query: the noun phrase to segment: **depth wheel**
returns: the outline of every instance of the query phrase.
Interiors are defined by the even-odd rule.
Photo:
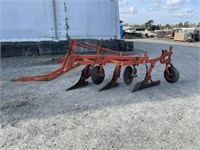
[[[135,67],[134,70],[131,66],[127,66],[124,71],[124,76],[123,74],[125,84],[128,85],[130,85],[132,83],[133,79],[134,79],[133,74],[136,75],[137,71]]]
[[[102,83],[104,79],[105,75],[105,73],[103,67],[100,73],[100,66],[95,66],[92,70],[91,74],[91,78],[94,84],[98,84],[97,85]]]
[[[164,72],[164,76],[167,82],[172,83],[176,82],[179,78],[179,73],[177,69],[175,67],[171,66],[169,68],[168,66],[168,71],[169,71],[171,75],[168,75],[166,69]]]

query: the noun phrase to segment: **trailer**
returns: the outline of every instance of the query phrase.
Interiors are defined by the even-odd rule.
[[[67,40],[69,37],[75,39],[115,39],[113,38],[120,39],[120,29],[119,8],[117,0],[99,0],[97,1],[89,0],[33,0],[35,1],[29,0],[23,1],[15,0],[0,0],[0,8],[1,12],[0,17],[0,42],[27,42],[50,41],[54,41]]]

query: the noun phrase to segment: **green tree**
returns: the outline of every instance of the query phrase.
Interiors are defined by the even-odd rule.
[[[160,25],[152,25],[151,30],[151,31],[160,30],[161,29]]]
[[[170,29],[171,28],[170,24],[166,24],[165,27],[165,28]]]
[[[183,23],[181,21],[179,24],[179,27],[183,27]]]
[[[149,20],[149,21],[145,23],[145,28],[148,30],[152,30],[152,26],[154,25],[154,21],[153,20]]]

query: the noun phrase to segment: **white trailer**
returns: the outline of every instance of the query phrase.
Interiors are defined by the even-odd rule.
[[[118,4],[118,0],[0,0],[0,42],[9,42],[32,41],[36,42],[41,41],[56,41],[65,40],[69,37],[75,39],[102,39],[119,38],[120,36],[119,9]]]

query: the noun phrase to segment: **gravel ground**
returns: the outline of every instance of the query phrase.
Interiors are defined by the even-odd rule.
[[[98,89],[108,82],[111,78],[114,67],[113,65],[105,65],[106,76],[104,82],[99,86],[92,84],[89,78],[90,83],[87,87],[67,92],[65,90],[74,84],[80,77],[82,66],[61,77],[49,82],[33,82],[27,83],[11,82],[10,79],[26,75],[26,76],[47,73],[59,67],[59,65],[50,61],[51,56],[5,58],[1,59],[1,101],[0,116],[1,120],[0,137],[0,149],[82,149],[131,149],[129,150],[138,149],[183,149],[187,150],[192,149],[200,150],[200,59],[200,48],[199,43],[177,43],[170,41],[165,41],[150,39],[143,39],[139,40],[135,40],[135,49],[140,51],[128,52],[134,54],[142,54],[145,49],[151,57],[159,56],[162,49],[168,49],[169,45],[173,45],[174,51],[172,59],[175,67],[179,69],[180,75],[179,81],[173,84],[166,82],[163,76],[164,66],[158,63],[153,71],[152,78],[156,80],[161,80],[161,85],[133,93],[131,91],[135,84],[144,78],[145,70],[145,66],[138,66],[138,73],[139,76],[132,85],[127,86],[123,83],[122,76],[119,80],[120,86],[116,88],[98,93]]]

